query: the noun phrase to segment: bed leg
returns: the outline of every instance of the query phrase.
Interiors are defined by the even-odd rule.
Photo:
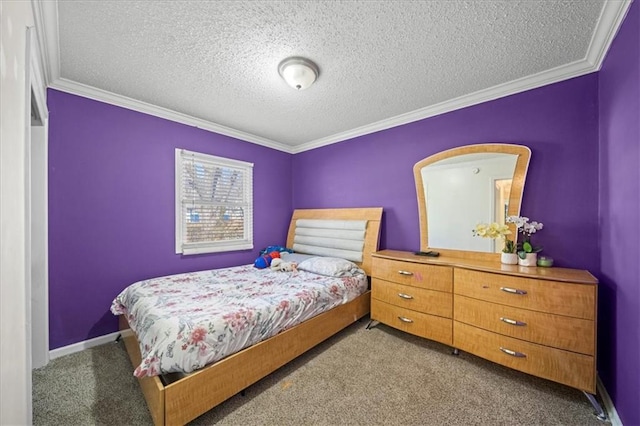
[[[246,395],[246,389],[242,389],[244,390],[240,391],[240,395],[243,397],[247,396]]]
[[[367,326],[366,325],[366,329],[370,329],[378,325],[379,323],[379,321],[374,320],[370,320]]]
[[[455,348],[454,348],[452,352],[452,355],[457,355],[455,356],[459,355],[459,349]]]
[[[120,333],[119,333],[114,342],[114,343],[118,343],[120,342],[122,338],[122,334]]]

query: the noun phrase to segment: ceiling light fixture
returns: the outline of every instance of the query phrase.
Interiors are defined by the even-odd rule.
[[[319,75],[319,70],[316,64],[306,58],[298,57],[291,57],[283,60],[278,67],[278,72],[288,85],[298,90],[302,90],[307,88],[315,82]]]

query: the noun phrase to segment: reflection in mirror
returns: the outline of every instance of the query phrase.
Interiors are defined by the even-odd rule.
[[[496,179],[494,182],[494,198],[495,204],[494,209],[493,221],[502,224],[507,224],[506,219],[508,216],[509,200],[512,183],[511,177],[503,179]],[[504,240],[492,240],[493,244],[492,243],[493,252],[500,253],[504,247]],[[516,238],[512,237],[509,239],[513,240]],[[512,232],[516,232],[513,229]]]
[[[503,224],[508,208],[509,191],[518,155],[495,153],[472,153],[438,161],[421,169],[427,203],[427,215],[429,222],[429,245],[436,247],[457,250],[467,250],[485,252],[499,252],[503,249],[499,242],[491,239],[474,237],[471,231],[479,223],[497,222]]]
[[[482,144],[462,147],[440,153],[423,160],[415,165],[414,170],[420,212],[421,250],[452,251],[445,254],[458,255],[465,252],[498,253],[503,249],[503,241],[474,237],[472,231],[478,223],[487,223],[496,222],[504,225],[507,216],[519,214],[522,191],[530,154],[529,149],[522,146],[503,144]]]

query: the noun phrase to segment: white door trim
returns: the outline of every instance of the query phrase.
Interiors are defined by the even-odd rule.
[[[28,204],[27,209],[27,259],[30,270],[30,279],[28,283],[28,304],[30,308],[28,319],[31,336],[31,346],[32,368],[38,368],[46,365],[49,361],[49,332],[48,267],[48,111],[46,103],[46,87],[36,30],[30,27],[29,48],[29,67],[27,80],[28,90],[27,98],[28,110],[27,174],[29,181],[27,193]],[[40,119],[41,125],[33,126],[31,122],[31,112],[33,108]]]

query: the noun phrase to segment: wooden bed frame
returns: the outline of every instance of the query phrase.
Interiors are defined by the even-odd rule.
[[[370,290],[352,301],[316,316],[304,322],[255,345],[238,352],[170,384],[165,385],[159,377],[146,377],[138,379],[155,425],[182,425],[194,419],[243,390],[369,313],[370,309]],[[287,238],[287,247],[292,247],[296,220],[305,219],[366,220],[367,224],[363,260],[359,265],[369,276],[371,272],[371,253],[376,251],[378,247],[382,208],[351,208],[349,209],[309,209],[295,210],[292,217]],[[120,329],[128,354],[134,367],[141,363],[141,355],[137,338],[130,328],[123,314],[119,318]]]

